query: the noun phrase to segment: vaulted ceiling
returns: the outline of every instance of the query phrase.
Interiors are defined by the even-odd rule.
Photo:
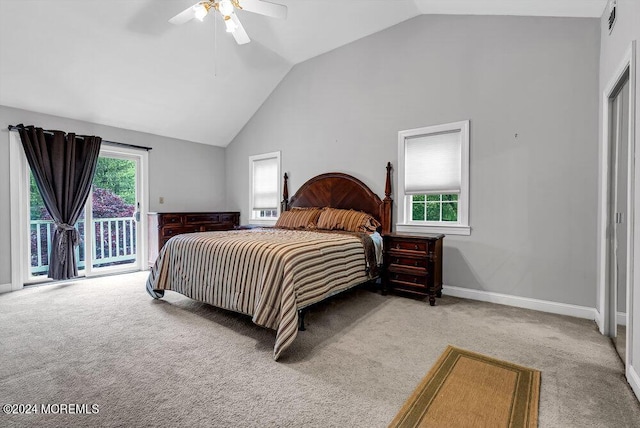
[[[288,6],[287,20],[280,20],[242,11],[237,13],[252,41],[245,45],[237,45],[231,36],[224,32],[223,22],[210,14],[203,22],[193,21],[181,26],[172,26],[167,20],[197,0],[0,0],[0,104],[23,109],[218,146],[228,145],[294,65],[421,14],[466,14],[601,17],[607,0],[272,0]]]

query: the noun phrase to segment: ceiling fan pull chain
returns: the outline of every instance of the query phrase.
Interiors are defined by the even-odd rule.
[[[217,77],[217,73],[218,61],[217,62],[218,54],[218,44],[217,23],[218,19],[215,19],[217,17],[214,17],[214,73],[214,77]]]

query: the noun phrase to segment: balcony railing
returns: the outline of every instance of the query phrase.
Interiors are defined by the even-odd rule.
[[[94,268],[130,263],[135,262],[137,249],[136,234],[136,222],[134,217],[119,218],[104,218],[92,220],[93,242],[92,259]],[[31,275],[35,276],[47,274],[48,270],[54,227],[53,220],[31,220],[30,225],[31,251]],[[80,234],[80,244],[75,250],[75,255],[78,261],[78,269],[82,271],[85,267],[85,220],[80,220],[76,224]]]

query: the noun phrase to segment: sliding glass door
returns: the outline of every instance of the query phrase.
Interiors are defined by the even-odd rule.
[[[82,215],[76,225],[80,233],[80,245],[76,248],[75,255],[79,262],[78,267],[80,275],[88,276],[107,273],[115,273],[141,269],[143,257],[143,218],[140,214],[142,195],[144,189],[142,172],[147,155],[135,151],[106,147],[102,147],[91,192]],[[49,257],[53,232],[55,227],[43,203],[31,173],[28,187],[29,215],[29,270],[27,283],[47,278]]]
[[[139,248],[140,234],[139,173],[140,167],[138,158],[114,152],[103,151],[99,158],[93,182],[92,191],[85,213],[87,227],[85,232],[88,236],[85,249],[86,259],[85,270],[87,275],[107,271],[111,272],[136,269],[140,266]]]

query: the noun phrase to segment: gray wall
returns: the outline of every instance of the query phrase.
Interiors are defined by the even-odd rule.
[[[310,177],[330,170],[350,173],[364,181],[378,194],[383,196],[386,161],[397,162],[397,131],[467,119],[471,119],[471,237],[446,236],[443,279],[449,285],[593,307],[596,299],[595,255],[597,186],[599,19],[584,19],[424,15],[295,66],[226,150],[228,208],[241,210],[246,223],[248,208],[248,156],[281,149],[283,171],[289,172],[291,194]]]
[[[599,91],[600,97],[619,66],[631,44],[632,40],[636,40],[636,44],[640,43],[640,2],[636,0],[618,0],[617,21],[610,35],[607,26],[608,15],[606,9],[601,20],[601,46]],[[634,246],[635,250],[633,307],[635,316],[633,318],[633,343],[631,363],[635,370],[636,374],[640,373],[640,316],[636,316],[640,311],[640,238],[637,233],[640,229],[640,211],[639,207],[640,201],[640,176],[636,162],[635,193],[635,216],[634,223],[635,233]],[[636,143],[636,156],[640,149],[637,145],[640,132],[640,86],[636,77],[636,93],[635,116]],[[639,46],[636,46],[636,74],[640,66]],[[602,115],[599,115],[599,129],[602,130]],[[601,97],[600,104],[600,109],[603,101]]]
[[[64,131],[101,136],[104,139],[154,148],[149,153],[149,211],[192,211],[225,210],[225,177],[224,149],[222,148],[121,129],[0,106],[0,236],[6,237],[0,240],[0,284],[7,284],[11,282],[10,238],[9,149],[9,139],[7,126],[21,123],[38,126],[48,129],[59,129]],[[164,204],[158,204],[160,195],[166,199]]]

